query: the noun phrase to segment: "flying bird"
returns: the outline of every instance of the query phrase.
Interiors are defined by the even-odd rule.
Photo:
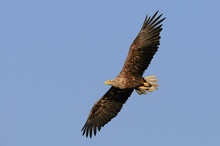
[[[120,111],[123,105],[127,100],[135,89],[139,95],[146,94],[148,92],[152,92],[157,89],[158,85],[156,76],[154,75],[143,77],[143,74],[149,65],[154,55],[157,51],[160,43],[160,33],[162,30],[162,21],[166,18],[161,18],[162,14],[158,15],[158,11],[151,17],[146,16],[144,22],[140,31],[130,47],[126,60],[122,69],[115,79],[108,80],[104,83],[111,86],[109,90],[94,104],[89,114],[86,122],[81,131],[83,132],[82,135],[87,135],[85,136],[90,138],[94,135],[96,135],[97,131],[100,131],[102,127],[114,118]]]

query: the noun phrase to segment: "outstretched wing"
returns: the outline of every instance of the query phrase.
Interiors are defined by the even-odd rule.
[[[83,133],[82,135],[86,134],[86,137],[90,136],[90,139],[94,133],[95,136],[98,129],[99,132],[101,128],[102,127],[114,118],[120,111],[123,105],[126,101],[133,91],[133,89],[121,89],[113,87],[111,87],[104,95],[104,96],[95,103],[90,112],[87,120],[84,126],[81,131],[83,131]]]
[[[160,33],[162,29],[162,25],[161,22],[166,18],[160,19],[162,15],[162,14],[158,16],[157,17],[158,11],[151,17],[146,16],[142,28],[130,47],[130,49],[127,57],[123,67],[121,73],[126,74],[137,77],[142,77],[143,74],[149,65],[154,55],[157,51],[160,43]]]

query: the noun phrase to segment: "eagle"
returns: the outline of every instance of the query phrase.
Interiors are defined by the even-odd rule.
[[[116,77],[116,78],[111,80],[107,80],[104,84],[110,85],[111,86],[109,90],[94,104],[82,129],[82,135],[86,135],[86,137],[92,138],[93,135],[96,135],[97,131],[100,131],[102,127],[114,118],[120,111],[123,105],[127,100],[135,89],[139,95],[146,94],[148,92],[152,92],[157,89],[158,85],[156,76],[154,75],[143,77],[144,72],[148,67],[154,55],[157,51],[160,43],[160,33],[162,30],[162,23],[165,18],[161,18],[162,14],[158,15],[158,10],[152,17],[147,15],[142,26],[142,27],[137,36],[131,45],[125,62],[121,71]]]

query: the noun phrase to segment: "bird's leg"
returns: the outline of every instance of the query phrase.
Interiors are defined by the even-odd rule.
[[[146,86],[140,86],[139,89],[148,90],[148,87]]]
[[[148,76],[144,78],[144,81],[142,85],[138,87],[137,86],[136,92],[141,95],[142,94],[147,94],[147,92],[154,92],[152,91],[159,89],[156,87],[160,86],[157,84],[157,80],[158,81],[155,75],[150,75],[152,76]]]

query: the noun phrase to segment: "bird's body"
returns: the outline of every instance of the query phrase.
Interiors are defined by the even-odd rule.
[[[160,37],[160,33],[162,29],[162,25],[161,22],[166,18],[160,19],[162,14],[157,17],[158,10],[151,18],[147,16],[139,33],[135,39],[130,47],[126,60],[123,67],[121,71],[115,79],[111,80],[108,80],[104,83],[111,85],[111,88],[104,94],[102,98],[95,103],[90,112],[87,120],[82,130],[84,135],[92,137],[93,133],[95,136],[98,129],[99,130],[120,112],[123,105],[127,100],[130,95],[132,94],[133,90],[136,90],[138,94],[146,94],[147,92],[151,92],[157,89],[158,84],[155,75],[144,77],[143,76],[144,71],[146,70],[150,63],[154,55],[157,51],[159,44]]]
[[[130,88],[134,88],[142,83],[142,78],[137,78],[133,76],[131,76],[127,74],[121,73],[123,74],[119,74],[114,80],[109,80],[104,84],[109,84],[113,86],[121,89]],[[110,81],[109,83],[107,82]]]

